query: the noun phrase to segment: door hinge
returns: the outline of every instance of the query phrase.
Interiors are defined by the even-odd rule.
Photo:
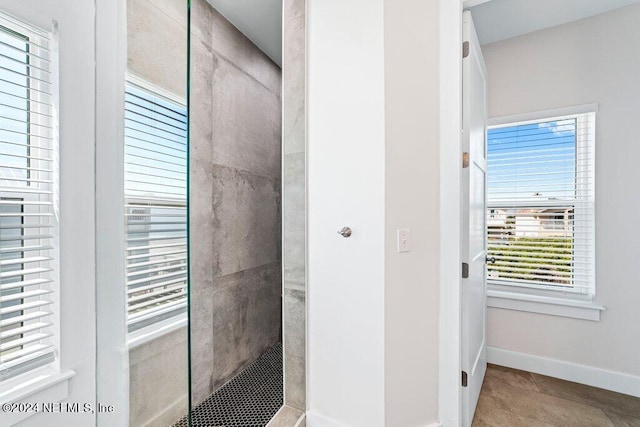
[[[469,165],[469,152],[463,152],[462,155],[462,166],[463,168],[467,168]]]
[[[462,263],[462,278],[466,279],[467,278],[469,277],[469,264],[467,263]]]
[[[469,41],[464,41],[462,47],[462,57],[463,59],[469,56],[470,50],[470,45]]]
[[[468,385],[468,376],[467,372],[463,371],[462,372],[462,377],[461,379],[462,387],[467,387]]]

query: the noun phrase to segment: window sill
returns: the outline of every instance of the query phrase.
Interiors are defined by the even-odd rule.
[[[63,372],[58,372],[49,366],[8,380],[2,384],[2,391],[0,394],[0,404],[22,402],[34,404],[51,403],[57,403],[62,401],[68,397],[69,381],[76,373],[70,369]],[[1,417],[3,425],[13,425],[37,413],[36,411],[29,412],[19,411],[11,411],[9,412],[3,412]]]
[[[489,289],[487,293],[487,307],[496,308],[528,312],[593,321],[599,321],[601,312],[605,310],[603,306],[596,304],[592,301],[583,299],[571,298],[567,298],[545,295],[538,295],[527,293]]]
[[[188,325],[187,313],[185,312],[173,317],[135,331],[131,332],[128,337],[128,346],[130,350],[153,340],[164,335],[186,326]]]

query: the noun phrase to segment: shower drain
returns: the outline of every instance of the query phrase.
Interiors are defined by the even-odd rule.
[[[269,349],[256,360],[192,410],[191,419],[191,427],[262,427],[266,425],[280,408],[283,403],[282,344],[278,343]],[[190,427],[186,416],[174,425],[174,427]]]

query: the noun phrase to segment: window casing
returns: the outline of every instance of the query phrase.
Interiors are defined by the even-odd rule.
[[[594,173],[595,113],[591,112],[490,126],[488,132],[487,231],[488,257],[495,258],[495,262],[487,265],[487,282],[494,289],[515,289],[566,294],[590,298],[595,294],[595,208]]]
[[[160,94],[160,90],[147,83],[139,81],[135,84],[130,81],[126,84],[125,101],[125,199],[126,263],[128,328],[132,332],[184,313],[187,301],[187,212],[186,208],[187,152],[187,114],[185,105]]]
[[[57,124],[54,106],[55,86],[55,61],[50,34],[6,16],[0,16],[0,382],[55,362],[59,331],[59,311],[57,294],[59,290],[59,256],[58,167]]]

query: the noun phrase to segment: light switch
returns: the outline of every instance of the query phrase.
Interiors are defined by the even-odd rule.
[[[410,229],[397,229],[397,238],[398,252],[402,253],[403,252],[410,252]]]

